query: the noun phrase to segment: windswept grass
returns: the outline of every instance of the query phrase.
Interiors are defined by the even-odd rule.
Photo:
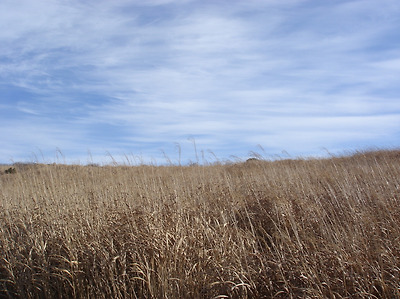
[[[5,173],[5,165],[0,176],[0,297],[7,298],[328,298],[400,298],[400,151],[375,151],[327,159],[259,161],[230,165],[198,166],[164,166],[108,167],[53,165],[15,165],[16,173]]]

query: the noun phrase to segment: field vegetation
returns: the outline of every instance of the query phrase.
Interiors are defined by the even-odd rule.
[[[290,159],[274,161],[251,160],[243,163],[181,166],[98,166],[22,164],[1,167],[0,182],[0,298],[400,298],[400,150],[380,150],[322,159]]]

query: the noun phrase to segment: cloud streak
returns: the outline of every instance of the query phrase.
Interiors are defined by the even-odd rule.
[[[48,153],[59,147],[72,159],[85,159],[89,147],[96,157],[107,151],[156,153],[161,147],[168,153],[174,153],[174,142],[188,145],[188,137],[195,137],[202,149],[210,149],[223,158],[231,155],[244,156],[259,143],[272,152],[284,150],[300,155],[319,154],[323,146],[337,151],[368,146],[398,146],[400,110],[398,79],[400,74],[399,35],[399,4],[395,1],[385,0],[378,4],[373,0],[324,2],[314,1],[248,1],[244,2],[218,1],[86,1],[2,1],[0,12],[0,25],[8,30],[0,31],[0,89],[2,134],[9,147],[0,150],[0,155],[22,157],[33,148],[39,147]]]

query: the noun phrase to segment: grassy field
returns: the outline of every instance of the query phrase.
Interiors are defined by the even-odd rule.
[[[194,166],[82,166],[17,164],[15,173],[4,173],[10,166],[2,166],[0,178],[0,298],[400,298],[400,150],[358,152],[350,156],[303,160],[257,161],[227,165]]]

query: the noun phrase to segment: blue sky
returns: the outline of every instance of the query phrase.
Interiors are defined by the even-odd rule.
[[[177,144],[181,146],[181,162],[196,161],[193,143],[194,139],[201,163],[202,153],[207,161],[241,158],[246,159],[253,150],[269,158],[276,155],[317,156],[326,154],[326,149],[333,153],[376,147],[391,148],[400,146],[400,4],[397,0],[324,1],[284,0],[209,1],[171,0],[98,0],[94,1],[62,0],[2,0],[0,4],[0,129],[0,163],[23,161],[82,163],[110,163],[110,155],[118,162],[150,161],[165,162],[162,151],[175,163],[179,160]]]

